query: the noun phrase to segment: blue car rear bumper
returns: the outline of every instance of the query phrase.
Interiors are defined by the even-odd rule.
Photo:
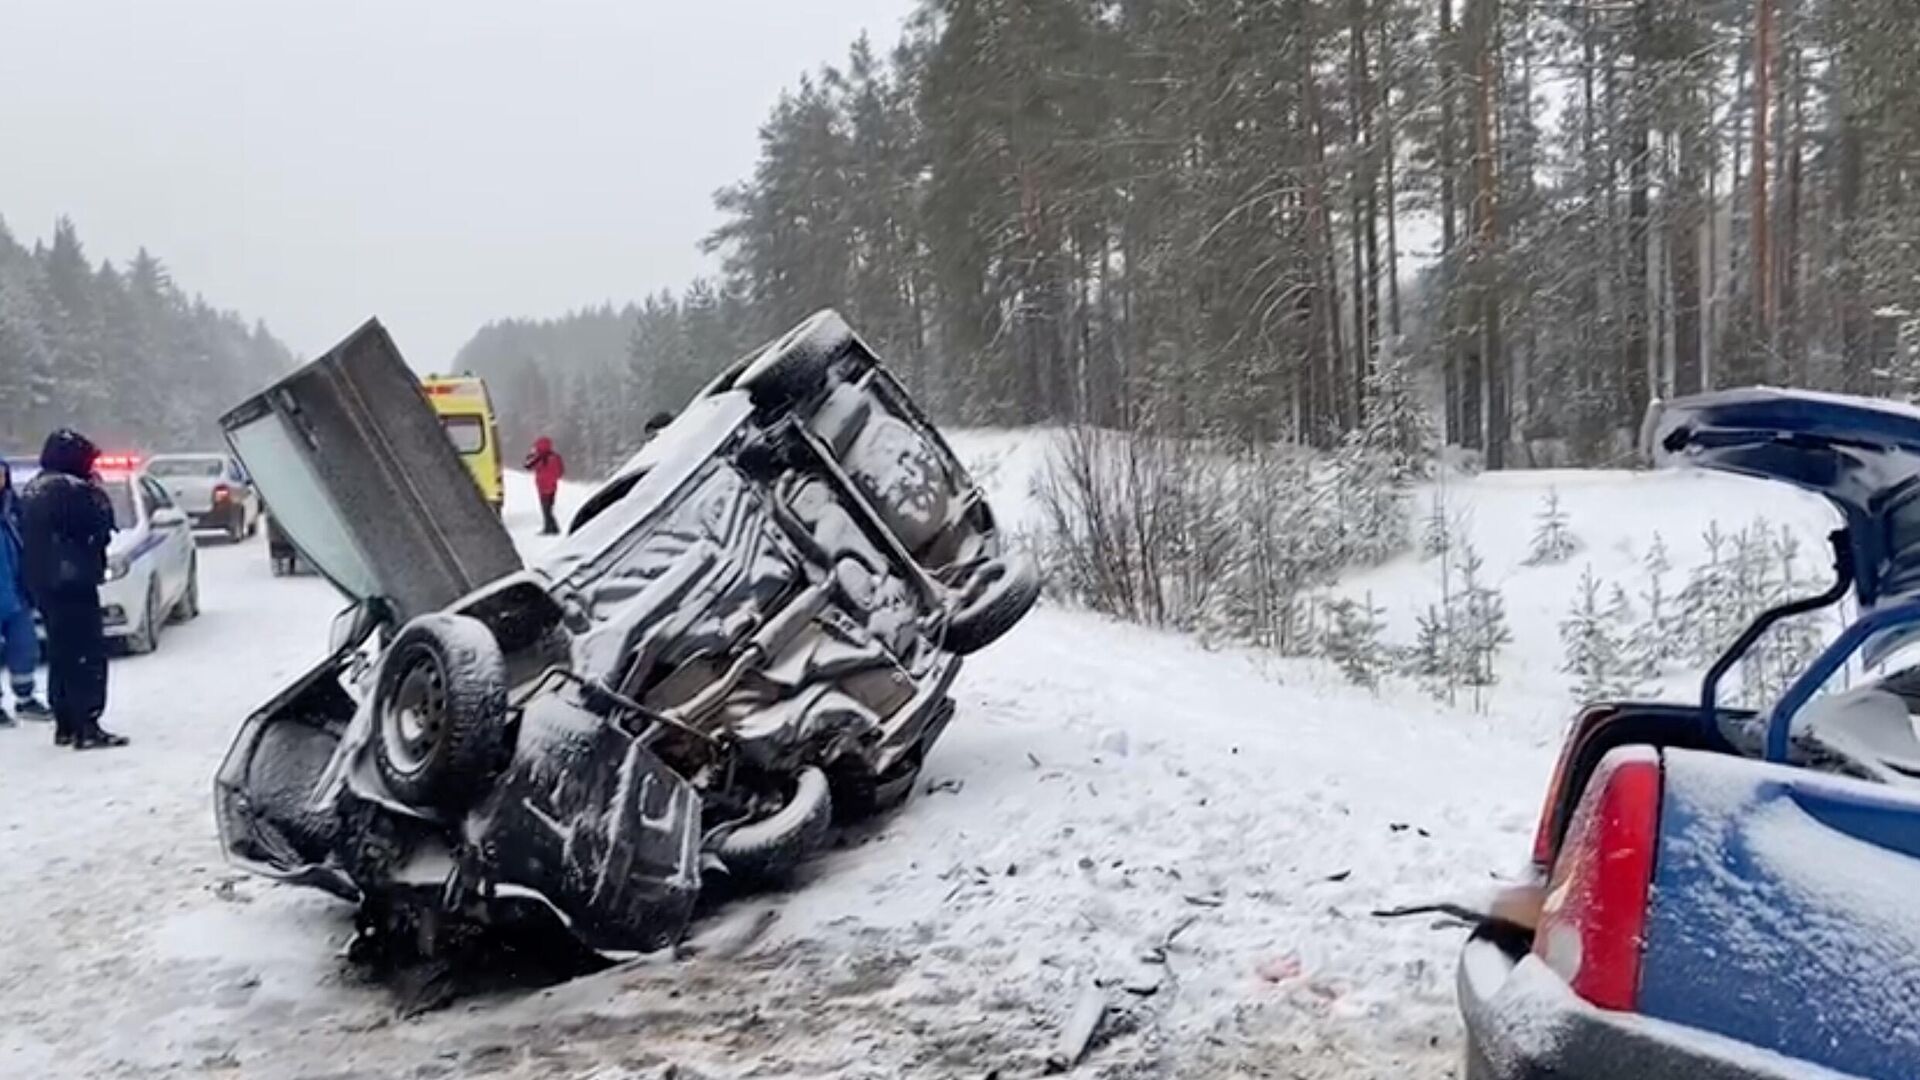
[[[1601,1010],[1576,997],[1560,979],[1531,957],[1517,958],[1484,932],[1476,932],[1464,948],[1457,974],[1458,995],[1467,1031],[1466,1080],[1841,1080],[1841,1074],[1799,1062],[1723,1038],[1636,1015]]]

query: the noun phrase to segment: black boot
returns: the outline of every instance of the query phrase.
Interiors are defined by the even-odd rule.
[[[73,740],[73,747],[77,750],[83,750],[124,747],[130,743],[126,737],[105,731],[95,723],[84,728]]]
[[[54,742],[56,746],[69,746],[74,744],[74,736],[70,728],[63,724],[56,724]]]

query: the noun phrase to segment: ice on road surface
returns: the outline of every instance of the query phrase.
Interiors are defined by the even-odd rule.
[[[0,732],[0,1059],[0,1076],[595,1077],[850,1077],[1034,1076],[1086,988],[1098,985],[1110,1007],[1079,1075],[1098,1077],[1404,1077],[1453,1075],[1460,1050],[1451,971],[1462,933],[1421,919],[1382,922],[1371,909],[1477,892],[1522,863],[1558,736],[1554,707],[1522,682],[1519,717],[1442,709],[1404,687],[1373,695],[1346,687],[1326,664],[1267,660],[1044,605],[1010,636],[971,661],[957,688],[958,712],[909,804],[814,863],[790,892],[736,903],[697,929],[691,956],[649,958],[555,988],[467,1000],[427,1017],[399,1020],[385,988],[360,984],[336,955],[351,933],[349,905],[240,874],[223,863],[210,810],[211,780],[234,729],[251,709],[320,656],[338,597],[318,578],[272,579],[260,544],[201,549],[205,615],[166,634],[157,655],[115,661],[108,726],[134,737],[131,749],[82,755],[54,748],[44,724]],[[545,545],[525,478],[509,478],[509,523],[530,553]],[[1516,666],[1553,669],[1558,646],[1528,626]],[[1031,451],[1004,456],[1009,472],[1031,469]]]

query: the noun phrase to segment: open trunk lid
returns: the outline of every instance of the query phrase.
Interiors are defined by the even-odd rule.
[[[221,420],[228,441],[248,471],[274,517],[303,557],[352,598],[385,600],[401,621],[446,606],[476,588],[520,569],[522,563],[498,517],[482,497],[388,333],[372,319],[335,348],[227,413]]]
[[[1909,599],[1920,592],[1920,409],[1892,402],[1809,392],[1751,388],[1698,395],[1652,406],[1645,429],[1648,448],[1656,464],[1691,464],[1709,469],[1783,482],[1826,497],[1845,518],[1855,577],[1855,593],[1864,611],[1888,600]]]

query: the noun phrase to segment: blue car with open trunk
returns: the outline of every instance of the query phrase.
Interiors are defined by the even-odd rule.
[[[1464,949],[1457,980],[1468,1033],[1467,1074],[1473,1078],[1920,1078],[1920,671],[1902,664],[1903,648],[1920,637],[1920,410],[1888,402],[1751,388],[1706,394],[1654,407],[1646,431],[1654,460],[1785,482],[1826,497],[1844,520],[1832,537],[1836,579],[1828,589],[1763,614],[1707,673],[1698,703],[1600,703],[1585,708],[1571,728],[1552,779],[1532,855],[1539,902],[1524,918],[1508,915],[1482,923]],[[1767,710],[1724,707],[1716,690],[1729,669],[1778,620],[1840,603],[1851,593],[1858,616]],[[1848,669],[1875,674],[1835,691],[1835,676]]]

